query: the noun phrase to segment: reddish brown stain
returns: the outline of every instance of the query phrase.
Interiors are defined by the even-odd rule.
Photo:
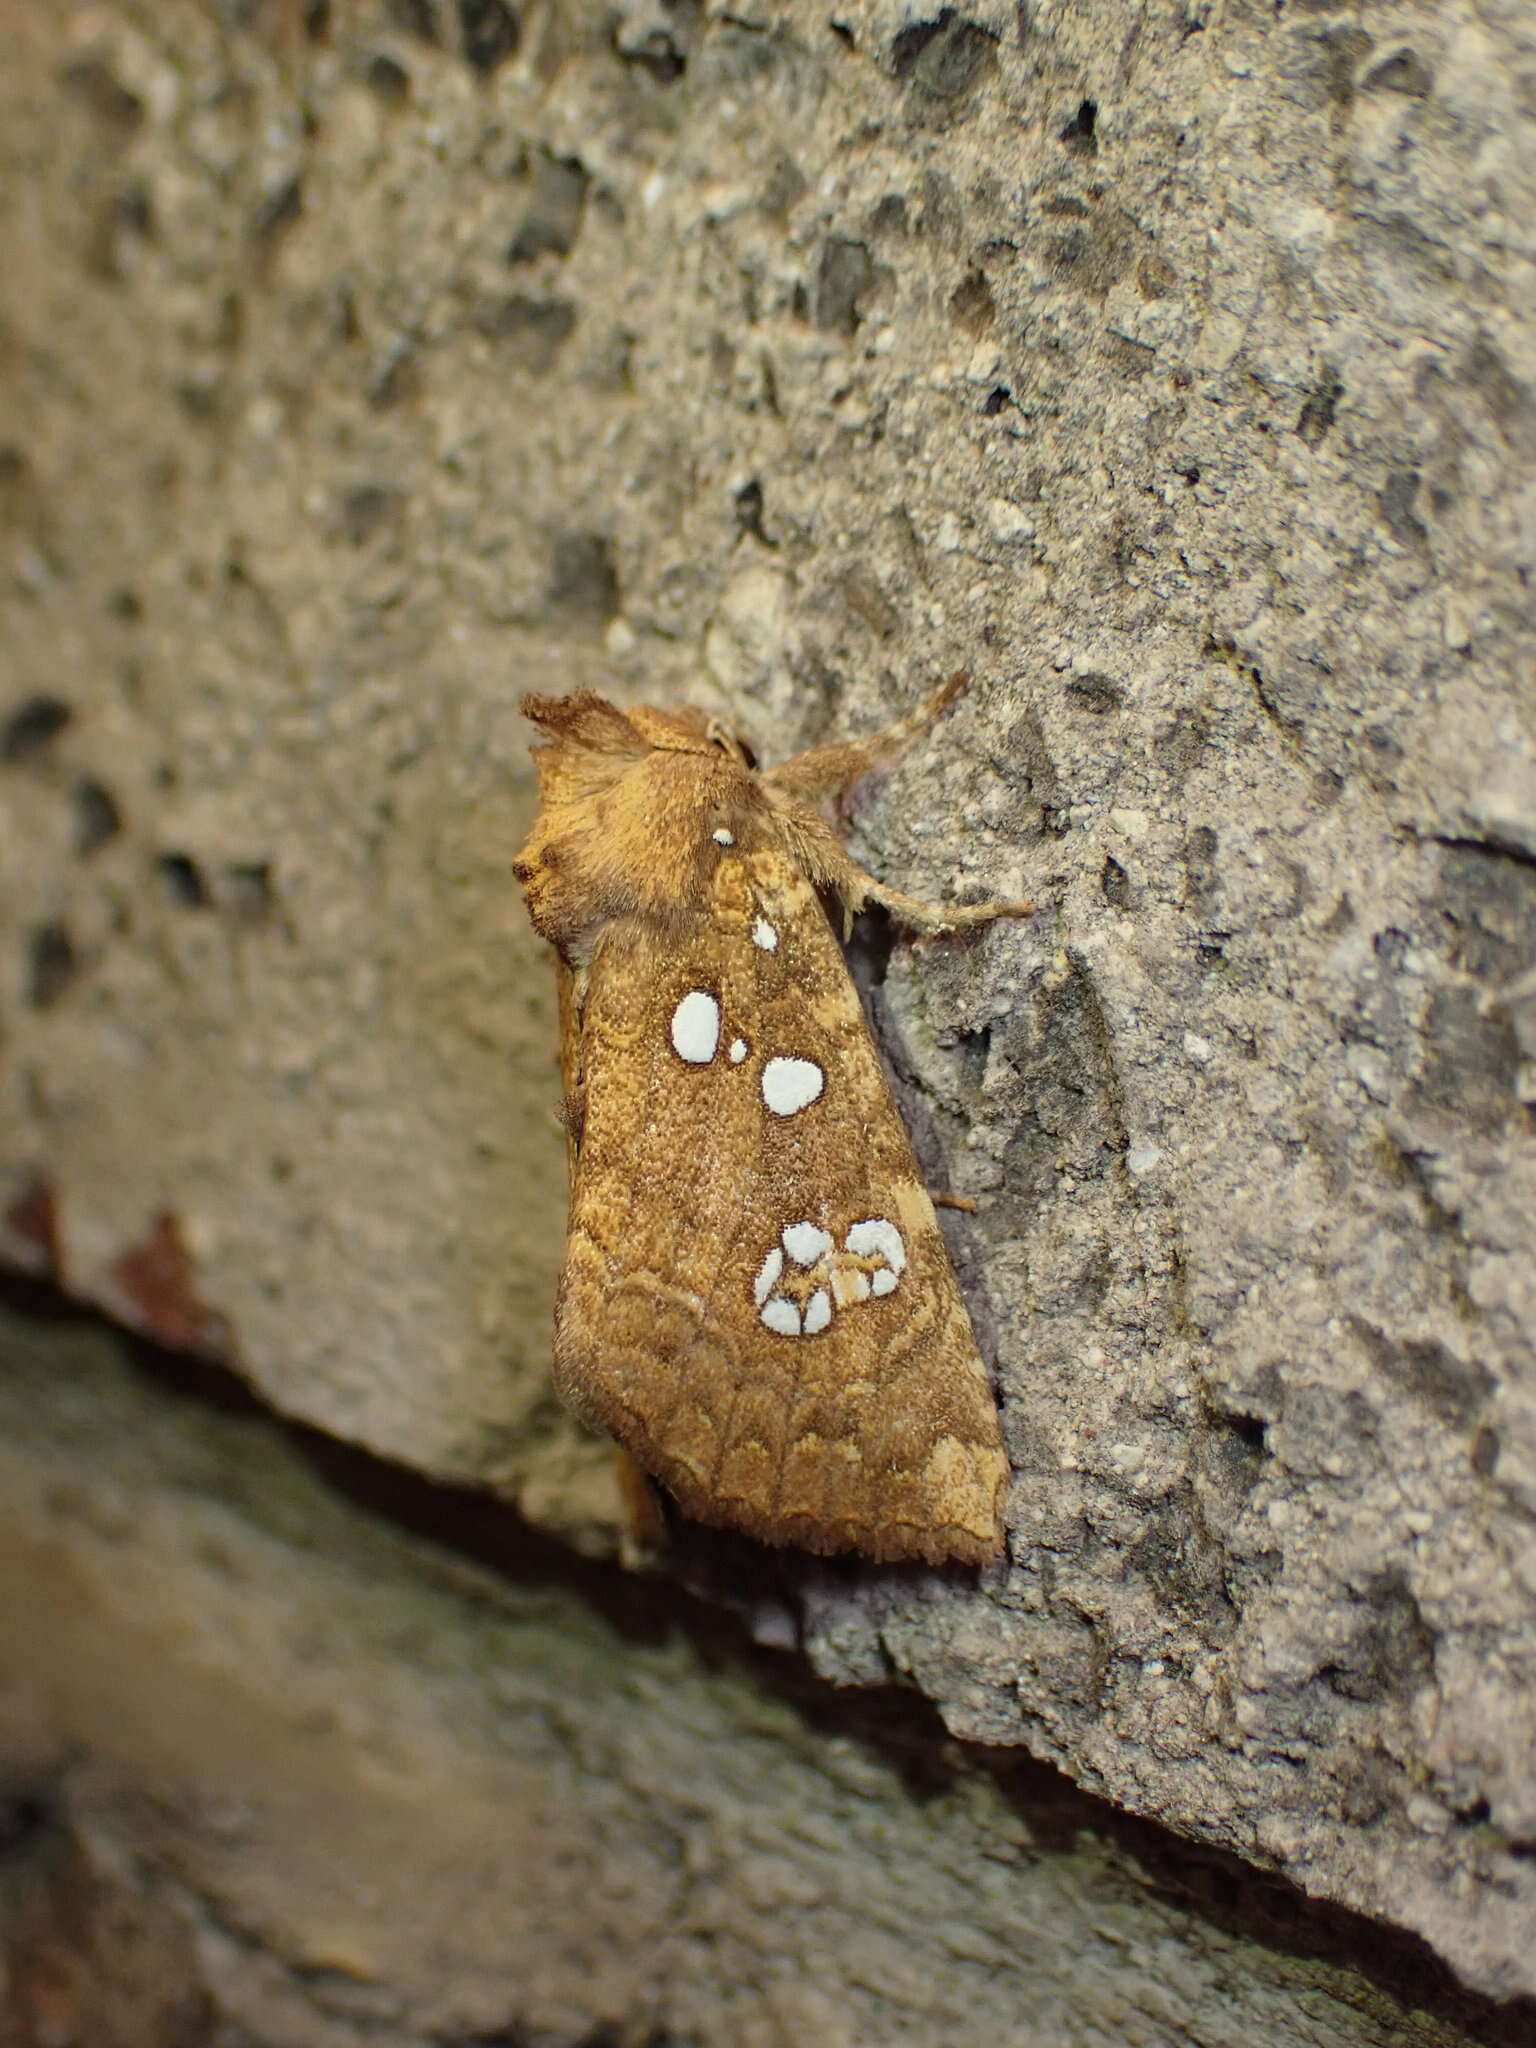
[[[38,1179],[8,1207],[4,1215],[5,1229],[19,1245],[19,1255],[28,1271],[62,1283],[63,1275],[57,1211],[53,1190],[47,1181]]]
[[[144,1242],[124,1252],[111,1269],[111,1277],[130,1306],[134,1323],[166,1348],[194,1353],[225,1363],[233,1363],[236,1354],[232,1329],[226,1318],[200,1301],[194,1288],[192,1268],[175,1214],[166,1210],[157,1217],[152,1232]]]

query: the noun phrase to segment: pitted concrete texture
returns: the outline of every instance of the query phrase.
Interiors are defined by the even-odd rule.
[[[1519,4],[1055,4],[914,13],[895,5],[592,6],[101,3],[16,12],[0,77],[5,615],[0,747],[0,1157],[8,1255],[172,1345],[229,1361],[273,1407],[423,1473],[491,1490],[595,1554],[611,1552],[619,1509],[607,1462],[555,1413],[544,1376],[562,1203],[552,987],[506,872],[532,793],[515,693],[587,684],[720,712],[767,758],[879,723],[961,666],[971,694],[854,808],[861,857],[915,893],[1033,896],[1040,914],[960,944],[861,948],[876,1023],[932,1178],[979,1203],[954,1229],[957,1265],[997,1371],[1014,1470],[1008,1563],[983,1582],[785,1565],[810,1660],[841,1682],[910,1679],[959,1734],[1040,1757],[1106,1798],[1425,1938],[1483,1993],[1536,1992],[1536,725],[1531,654],[1536,25]]]
[[[214,1411],[132,1371],[100,1333],[31,1330],[0,1314],[0,2037],[8,2048],[217,2048],[254,2041],[277,2048],[660,2048],[970,2048],[1182,2048],[1188,2041],[1334,2048],[1518,2048],[1531,2022],[1460,1994],[1414,1942],[1311,1912],[1291,1889],[1130,1823],[1037,1764],[969,1758],[899,1698],[830,1693],[790,1655],[760,1653],[663,1584],[551,1571],[536,1539],[510,1532],[494,1562],[392,1528],[366,1505],[367,1463],[287,1441],[264,1416]]]

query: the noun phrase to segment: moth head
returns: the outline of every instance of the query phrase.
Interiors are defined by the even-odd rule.
[[[771,809],[739,745],[700,712],[640,706],[624,711],[589,691],[562,698],[524,697],[522,709],[547,738],[534,752],[541,806],[532,833],[514,863],[535,927],[572,959],[581,956],[597,927],[616,917],[639,914],[664,921],[702,906],[721,855],[768,825]]]

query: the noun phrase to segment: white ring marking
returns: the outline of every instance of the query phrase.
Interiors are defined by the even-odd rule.
[[[761,1079],[761,1091],[765,1106],[776,1115],[788,1118],[818,1099],[823,1092],[825,1077],[822,1068],[814,1062],[801,1058],[775,1056],[765,1064]]]
[[[883,1257],[894,1273],[899,1274],[907,1264],[904,1243],[899,1229],[887,1219],[878,1217],[860,1221],[849,1228],[845,1238],[845,1248],[854,1255]],[[890,1291],[877,1286],[875,1292]]]
[[[720,1024],[720,1009],[715,997],[705,991],[693,990],[683,997],[673,1012],[670,1029],[673,1048],[681,1059],[690,1064],[704,1065],[712,1062],[718,1045]]]

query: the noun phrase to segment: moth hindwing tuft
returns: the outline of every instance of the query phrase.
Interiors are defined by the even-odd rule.
[[[523,701],[546,742],[535,749],[541,809],[516,865],[534,924],[561,956],[562,1067],[571,1155],[570,1230],[556,1313],[555,1376],[577,1415],[613,1436],[697,1519],[821,1553],[980,1563],[998,1553],[1007,1468],[995,1404],[937,1224],[821,897],[850,913],[873,899],[906,924],[935,930],[1028,910],[1028,904],[932,907],[885,888],[851,861],[817,807],[921,726],[961,685],[953,678],[914,716],[871,740],[815,749],[762,774],[720,727],[691,712],[617,707],[589,692]]]

